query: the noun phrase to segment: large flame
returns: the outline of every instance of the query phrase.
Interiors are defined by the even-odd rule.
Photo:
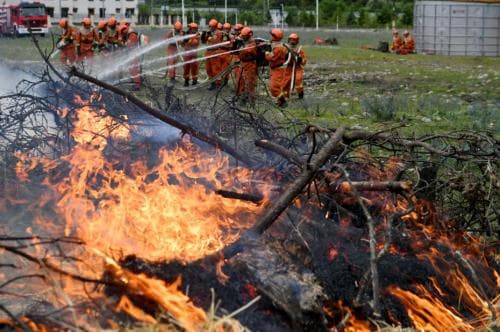
[[[111,160],[104,154],[110,139],[126,140],[130,134],[130,128],[105,114],[105,110],[97,110],[81,102],[82,106],[77,109],[72,136],[77,143],[71,153],[62,158],[69,167],[69,174],[62,180],[46,179],[46,184],[56,193],[58,213],[65,218],[65,235],[75,235],[84,240],[88,247],[96,249],[110,256],[133,254],[148,260],[173,260],[191,261],[215,252],[236,239],[242,229],[248,226],[241,217],[244,212],[256,212],[261,208],[254,204],[225,198],[213,193],[220,188],[230,189],[248,184],[252,176],[251,171],[241,168],[229,167],[228,159],[219,152],[206,153],[186,139],[181,140],[175,149],[161,149],[154,165],[150,165],[146,157],[128,164],[115,160]],[[37,166],[32,158],[21,158],[17,168],[20,179],[26,179],[28,172]],[[260,191],[265,194],[266,190],[261,184]]]

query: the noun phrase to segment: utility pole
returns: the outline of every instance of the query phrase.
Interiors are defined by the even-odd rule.
[[[225,7],[224,12],[224,23],[228,22],[227,19],[227,0],[225,0],[224,5],[225,6],[224,9]]]
[[[185,9],[184,0],[182,0],[182,16],[181,20],[184,25],[185,23]]]
[[[285,4],[281,3],[281,29],[284,30],[284,5]]]
[[[319,0],[316,0],[316,30],[319,30]]]

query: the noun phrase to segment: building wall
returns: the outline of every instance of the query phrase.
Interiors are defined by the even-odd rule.
[[[51,21],[54,22],[58,21],[62,17],[66,17],[75,24],[79,24],[85,17],[92,17],[93,21],[96,22],[102,18],[107,18],[114,16],[118,19],[126,18],[132,22],[136,22],[136,18],[138,14],[138,0],[37,0],[37,1],[46,5],[49,14],[52,18]],[[6,5],[20,3],[20,0],[6,0]]]

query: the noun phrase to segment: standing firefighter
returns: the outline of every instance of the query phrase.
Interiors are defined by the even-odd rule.
[[[233,48],[233,44],[235,38],[233,34],[231,34],[231,23],[224,23],[222,29],[222,41],[228,43],[220,46],[220,51],[221,55],[220,59],[221,67],[221,71],[229,70],[227,69],[231,64],[232,56],[230,52]],[[224,81],[226,85],[229,78],[229,72],[223,77]]]
[[[220,53],[218,49],[220,43],[222,42],[222,32],[217,28],[218,22],[214,19],[209,20],[209,25],[210,31],[202,33],[202,42],[207,44],[211,48],[208,48],[204,56],[207,57],[205,64],[208,77],[211,80],[215,79],[216,76],[220,74],[221,70],[221,65],[220,58],[216,55]],[[222,85],[222,81],[220,77],[218,79],[212,82],[208,90],[213,90]]]
[[[131,24],[127,31],[126,46],[130,51],[131,53],[135,51],[142,46],[148,44],[148,38],[142,34],[138,33],[135,28],[135,24]],[[136,56],[130,63],[129,72],[134,83],[133,91],[134,90],[136,91],[140,89],[142,81],[141,78],[141,56]]]
[[[108,34],[108,43],[110,50],[116,50],[119,46],[119,33],[117,25],[117,21],[114,17],[110,17],[107,23],[108,30],[107,28]]]
[[[270,80],[269,87],[272,96],[277,98],[277,104],[281,107],[286,107],[286,93],[285,89],[287,84],[285,63],[287,62],[288,55],[288,51],[281,41],[283,37],[283,31],[277,28],[273,28],[270,33],[271,35],[271,42],[272,52],[265,52],[265,59],[269,62],[270,70]]]
[[[62,18],[59,22],[59,25],[62,30],[62,33],[56,47],[60,50],[60,60],[62,64],[73,64],[76,60],[76,55],[74,41],[75,30],[73,26],[71,26],[66,18]]]
[[[177,64],[179,56],[178,57],[179,47],[179,43],[175,38],[182,36],[183,32],[182,30],[183,26],[181,22],[175,22],[174,29],[170,30],[165,36],[165,40],[171,39],[167,46],[167,62],[168,70],[166,74],[170,79],[174,83],[176,75],[176,70],[175,65]]]
[[[96,46],[99,53],[108,51],[108,36],[107,25],[105,21],[101,19],[98,23],[96,34],[97,35]]]
[[[233,26],[233,31],[232,33],[234,37],[233,47],[233,51],[241,47],[243,43],[241,38],[240,37],[242,29],[243,31],[244,26],[238,23]],[[234,52],[232,56],[232,63],[234,64],[233,69],[233,74],[235,78],[235,84],[237,87],[238,81],[238,76],[241,71],[240,65],[240,61],[238,52]]]
[[[198,33],[198,25],[193,22],[188,25],[188,34],[194,34],[194,36],[188,39],[183,42],[183,46],[185,51],[183,58],[185,64],[184,64],[183,68],[184,86],[189,86],[189,80],[192,79],[192,86],[197,84],[199,69],[199,62],[195,61],[198,57],[198,49],[200,42],[200,37]]]
[[[94,53],[94,49],[97,41],[97,36],[95,30],[91,26],[91,22],[90,18],[84,18],[82,23],[82,27],[78,31],[75,38],[76,44],[76,50],[79,61],[82,61],[86,59],[92,58]]]
[[[118,28],[118,42],[119,46],[125,47],[127,42],[129,24],[126,19],[124,19],[120,21],[120,24]]]
[[[291,57],[289,62],[286,68],[286,75],[287,79],[286,92],[287,96],[295,89],[300,100],[304,97],[303,77],[304,71],[303,66],[307,63],[307,59],[304,51],[302,47],[303,46],[299,46],[299,36],[295,33],[291,33],[288,39],[289,50],[291,53]]]
[[[255,94],[257,83],[257,46],[255,41],[253,38],[253,32],[250,28],[246,27],[240,32],[240,37],[243,42],[243,46],[238,53],[240,61],[239,71],[235,78],[236,80],[237,94],[242,96],[244,100],[247,99],[252,103],[255,99]]]

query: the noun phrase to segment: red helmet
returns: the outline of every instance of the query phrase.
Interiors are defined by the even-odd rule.
[[[283,36],[284,35],[282,30],[278,28],[273,28],[270,33],[273,41],[278,41],[282,40]]]
[[[68,22],[66,18],[61,18],[59,22],[59,26],[63,29],[67,28]]]
[[[289,35],[288,40],[289,43],[297,43],[299,42],[299,38],[298,34],[294,33],[293,33]]]
[[[191,29],[198,29],[198,24],[194,22],[192,22],[188,24],[188,27]]]
[[[409,31],[407,30],[406,29],[403,33],[404,36],[408,36],[409,35]]]
[[[174,28],[176,30],[181,30],[183,26],[181,22],[177,21],[176,23],[175,21]]]
[[[108,20],[108,26],[113,27],[115,27],[117,22],[116,18],[114,17],[110,17]]]
[[[226,22],[226,23],[223,24],[223,29],[226,30],[230,30],[231,28],[231,24]]]
[[[83,26],[88,27],[91,25],[91,22],[90,18],[84,18],[82,22]]]
[[[253,31],[250,28],[246,27],[242,29],[240,35],[242,37],[251,36],[253,35]]]
[[[122,19],[120,22],[120,26],[124,26],[125,24],[125,27],[128,23],[126,19]]]
[[[104,20],[100,20],[98,23],[98,29],[99,29],[103,30],[106,26],[106,22]]]
[[[239,31],[243,29],[244,27],[242,24],[238,23],[234,25],[233,28],[235,31]]]
[[[211,19],[209,22],[209,27],[213,28],[217,27],[218,21],[215,19]]]

